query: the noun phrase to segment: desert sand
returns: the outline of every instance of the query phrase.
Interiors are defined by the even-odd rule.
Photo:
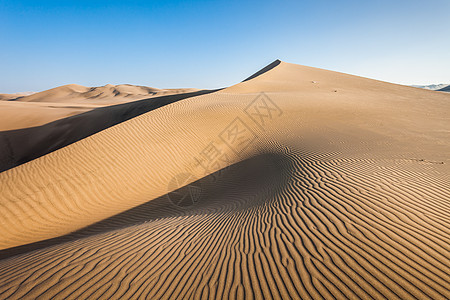
[[[109,84],[101,87],[87,87],[75,84],[71,84],[36,93],[0,94],[0,131],[11,130],[43,125],[52,121],[79,114],[96,108],[156,97],[188,93],[197,92],[198,89],[189,88],[185,89],[160,89],[149,87],[132,85],[128,84],[114,85]]]
[[[138,298],[161,299],[269,299],[273,298],[316,299],[450,299],[450,94],[408,87],[315,68],[277,61],[240,83],[217,91],[188,91],[152,98],[145,96],[126,103],[105,100],[108,104],[86,101],[88,90],[80,87],[75,98],[57,97],[48,102],[37,94],[4,103],[16,105],[11,111],[0,109],[5,116],[13,110],[30,110],[14,125],[13,118],[1,118],[3,138],[0,138],[3,156],[0,180],[0,299],[127,299]],[[52,113],[37,104],[56,103],[65,109],[76,104],[77,114]],[[35,109],[42,121],[27,121]],[[12,128],[21,132],[15,141]],[[28,142],[35,135],[43,139]]]

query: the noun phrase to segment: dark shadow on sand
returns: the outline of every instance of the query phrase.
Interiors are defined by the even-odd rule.
[[[287,172],[290,163],[284,156],[277,154],[262,154],[228,167],[207,176],[156,199],[151,200],[141,205],[67,235],[7,249],[0,251],[0,260],[33,251],[107,232],[142,224],[159,219],[186,216],[209,214],[218,214],[233,211],[239,211],[260,206],[267,203],[284,185],[289,176]],[[188,207],[175,205],[172,198],[172,194],[188,194],[192,186],[200,191],[196,194],[195,203]]]
[[[0,132],[0,172],[7,170],[42,156],[71,144],[105,129],[145,113],[175,102],[197,96],[212,93],[221,89],[215,90],[203,90],[194,92],[172,95],[156,97],[132,102],[94,109],[90,111],[48,123],[44,125],[22,129],[5,131]]]
[[[247,78],[248,79],[243,80],[243,82],[248,81],[257,77],[271,70],[277,66],[282,62],[278,59],[276,60],[259,71]]]

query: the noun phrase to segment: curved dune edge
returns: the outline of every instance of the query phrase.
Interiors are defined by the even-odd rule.
[[[192,97],[211,93],[218,90],[200,90],[193,92],[162,96],[126,103],[104,107],[99,107],[83,113],[78,114],[58,120],[39,126],[6,131],[0,131],[0,168],[0,172],[7,170],[57,150],[105,129],[135,117],[168,104]]]
[[[35,160],[0,174],[1,192],[0,244],[3,249],[63,235],[141,205],[158,204],[147,217],[131,211],[136,220],[125,224],[119,219],[104,224],[73,241],[67,241],[0,261],[0,297],[25,298],[45,297],[74,298],[136,298],[140,297],[203,298],[253,297],[258,298],[397,298],[444,299],[449,297],[450,251],[450,198],[449,141],[450,123],[444,113],[450,109],[450,96],[282,62],[275,68],[255,78],[213,94],[196,97],[168,105],[107,129]],[[168,183],[180,173],[193,174],[192,180],[216,173],[204,189],[208,195],[192,208],[174,213],[170,203],[158,202],[171,190]],[[251,142],[229,148],[228,129],[245,126]],[[206,172],[201,165],[209,161],[202,154],[214,148],[227,158],[213,163]],[[260,118],[255,112],[269,111],[274,115]],[[257,159],[258,163],[239,169],[239,165]]]
[[[256,78],[261,75],[267,72],[268,72],[279,65],[282,62],[278,59],[268,65],[257,72],[250,76],[241,82],[245,82],[253,79]]]

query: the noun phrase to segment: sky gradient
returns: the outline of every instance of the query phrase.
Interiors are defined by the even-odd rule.
[[[92,86],[127,83],[164,88],[186,87],[205,88],[219,88],[237,83],[276,59],[316,67],[402,84],[450,83],[450,0],[414,1],[375,1],[142,1],[65,1],[0,1],[0,93],[39,91],[70,83]]]

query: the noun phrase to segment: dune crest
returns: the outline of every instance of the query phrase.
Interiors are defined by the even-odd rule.
[[[450,95],[377,81],[350,75],[282,62],[277,63],[245,81],[219,91],[170,103],[110,127],[0,174],[0,246],[4,259],[0,261],[0,297],[5,298],[178,298],[275,298],[330,299],[340,298],[367,299],[448,299],[450,295],[450,156],[450,121],[446,115],[450,108]]]

